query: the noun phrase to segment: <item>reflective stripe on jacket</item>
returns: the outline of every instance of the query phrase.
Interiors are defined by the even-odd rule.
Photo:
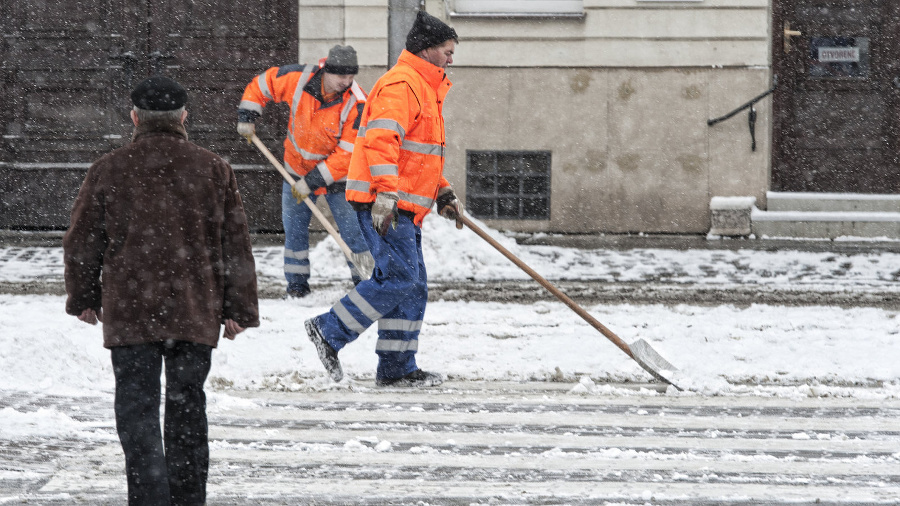
[[[345,180],[358,129],[358,119],[366,98],[365,93],[355,81],[341,94],[340,98],[324,104],[321,90],[322,71],[318,65],[294,65],[270,68],[255,78],[246,86],[239,108],[239,121],[251,121],[260,115],[269,101],[290,103],[290,116],[287,136],[284,142],[284,161],[293,171],[302,176],[310,175],[307,182],[313,190]],[[311,174],[317,167],[319,174]]]
[[[444,70],[404,50],[399,58],[398,63],[379,79],[373,88],[364,110],[348,176],[346,194],[349,201],[363,203],[373,202],[377,192],[397,192],[399,196],[398,208],[415,214],[414,224],[421,225],[423,219],[430,211],[439,189],[449,185],[443,174],[445,135],[442,107],[445,96],[452,85]]]

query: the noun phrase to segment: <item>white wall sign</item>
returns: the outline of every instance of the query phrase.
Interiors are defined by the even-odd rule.
[[[860,62],[860,52],[859,47],[818,47],[818,61],[823,62]]]

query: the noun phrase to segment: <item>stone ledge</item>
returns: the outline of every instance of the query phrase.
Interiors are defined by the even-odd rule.
[[[741,196],[731,197],[713,197],[710,201],[710,218],[711,226],[708,236],[740,236],[745,237],[751,235],[752,231],[751,215],[756,203],[755,197]]]

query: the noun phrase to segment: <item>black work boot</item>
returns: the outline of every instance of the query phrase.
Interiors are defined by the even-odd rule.
[[[288,286],[285,293],[282,295],[282,299],[286,300],[291,299],[297,299],[302,298],[310,294],[311,292],[309,285],[304,283],[305,284],[293,286]]]
[[[343,377],[342,367],[338,358],[338,354],[328,343],[325,339],[319,327],[319,318],[315,317],[305,322],[305,328],[308,334],[310,340],[315,346],[319,357],[326,370],[334,382],[340,382]]]
[[[418,369],[406,375],[398,378],[384,378],[376,379],[376,385],[384,387],[430,387],[437,386],[443,383],[443,377],[437,373],[428,372]]]

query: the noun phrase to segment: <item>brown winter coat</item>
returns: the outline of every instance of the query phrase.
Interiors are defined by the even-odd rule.
[[[256,275],[246,219],[234,174],[229,164],[213,153],[188,141],[182,125],[140,124],[131,143],[103,156],[90,167],[73,207],[70,227],[63,238],[67,297],[66,312],[78,316],[86,309],[103,310],[104,346],[108,348],[174,339],[216,346],[222,321],[230,318],[243,327],[259,327]]]

